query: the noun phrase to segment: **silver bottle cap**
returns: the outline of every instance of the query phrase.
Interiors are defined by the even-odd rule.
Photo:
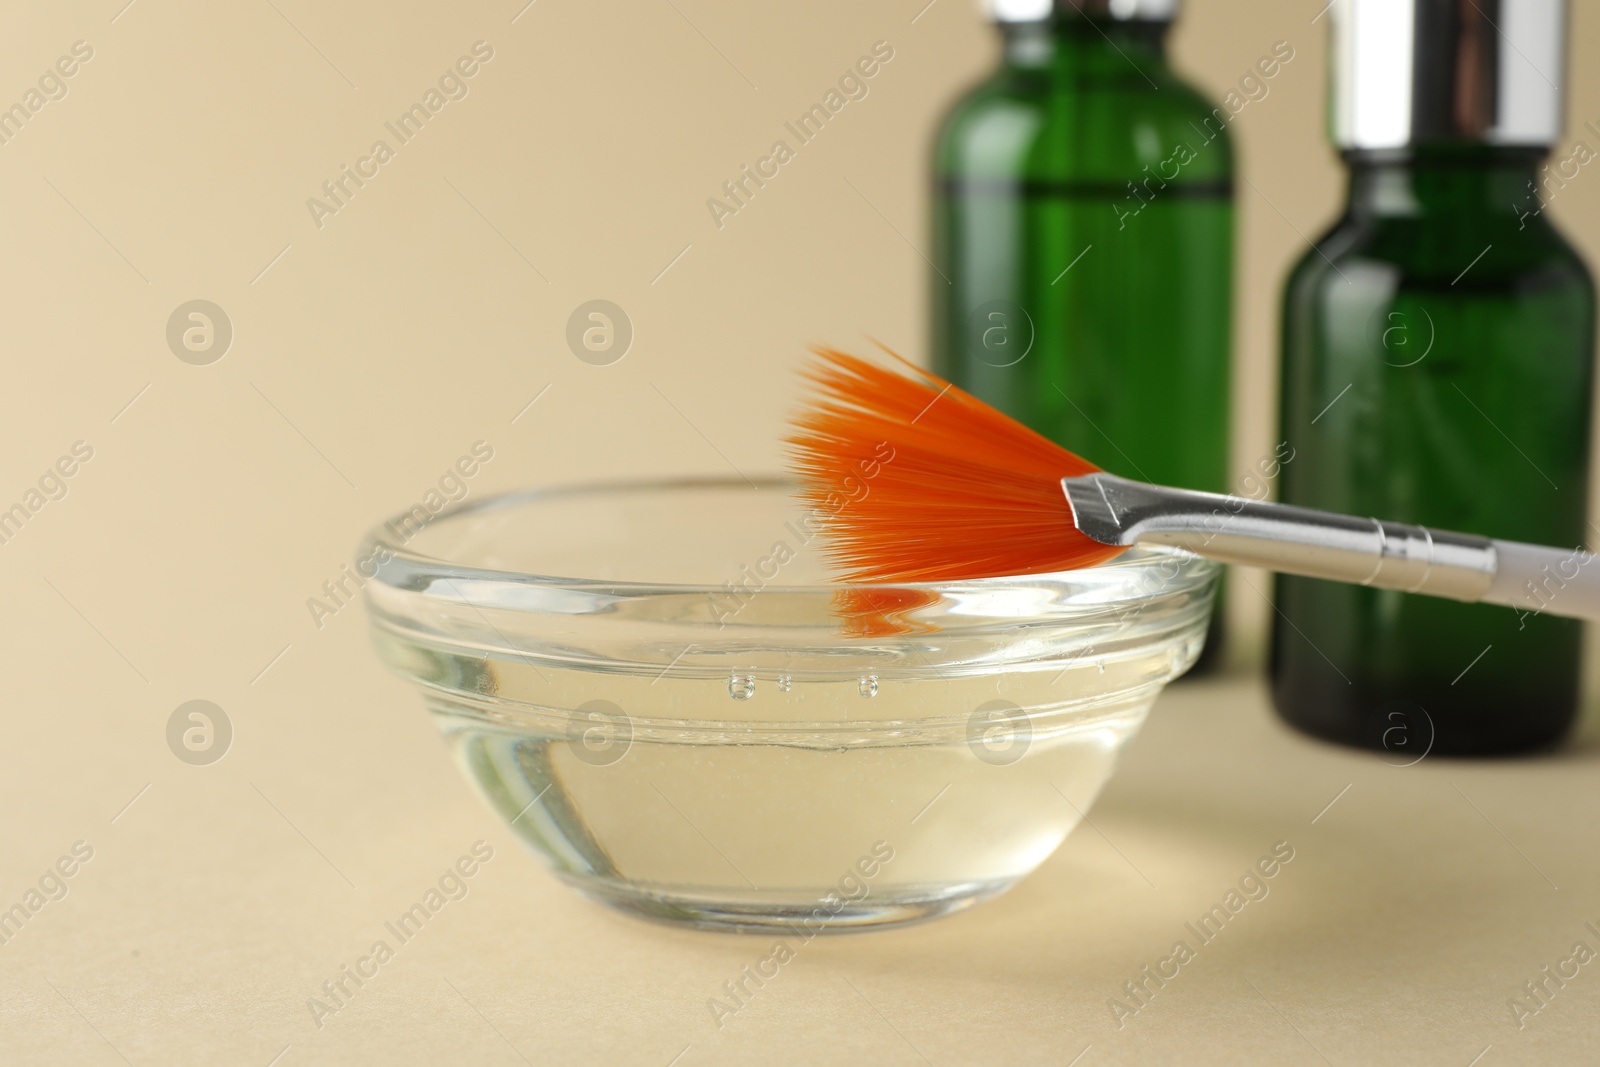
[[[1091,16],[1121,21],[1172,21],[1177,17],[1180,0],[985,0],[984,6],[992,19],[1002,22],[1038,22],[1048,20],[1053,13],[1068,14],[1080,13]]]
[[[1473,142],[1511,146],[1550,146],[1561,140],[1565,70],[1566,0],[1334,0],[1327,11],[1331,24],[1331,133],[1340,149],[1392,149],[1422,143]]]

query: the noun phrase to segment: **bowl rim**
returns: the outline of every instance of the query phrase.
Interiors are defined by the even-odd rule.
[[[366,579],[415,595],[430,596],[407,579],[424,575],[440,579],[592,591],[603,590],[626,595],[689,595],[722,593],[723,585],[588,578],[473,566],[405,547],[418,534],[436,524],[479,513],[548,500],[639,491],[793,487],[794,480],[782,474],[764,474],[757,477],[709,475],[590,480],[509,490],[455,503],[434,514],[398,546],[388,535],[396,522],[413,518],[415,507],[395,514],[370,528],[361,540],[358,568],[381,550],[389,554]],[[1155,582],[1142,591],[1130,590],[1129,597],[1164,597],[1202,590],[1219,576],[1221,565],[1182,548],[1140,545],[1098,565],[1070,570],[945,581],[848,582],[839,579],[803,584],[767,582],[761,592],[800,595],[835,594],[839,589],[950,592],[979,592],[1003,589],[1025,582],[1104,588],[1154,576]],[[1183,564],[1175,575],[1159,576],[1155,571],[1176,561]]]

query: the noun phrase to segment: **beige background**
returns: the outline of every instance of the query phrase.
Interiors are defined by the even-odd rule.
[[[336,574],[366,525],[417,500],[478,439],[496,450],[471,492],[608,475],[773,469],[778,422],[794,402],[792,371],[810,341],[922,349],[927,142],[955,92],[993,62],[994,43],[969,0],[741,4],[670,0],[324,5],[298,0],[98,0],[0,10],[0,104],[19,99],[79,39],[95,54],[0,152],[0,292],[9,379],[0,424],[0,507],[9,506],[80,439],[95,455],[0,553],[6,700],[0,718],[0,906],[8,906],[78,839],[96,855],[0,954],[0,1063],[42,1063],[639,1062],[936,1062],[1115,1062],[1409,1062],[1592,1062],[1600,978],[1587,969],[1521,1032],[1503,1002],[1600,919],[1592,744],[1534,763],[1393,767],[1287,736],[1250,680],[1191,686],[1166,698],[1094,817],[1037,876],[1000,903],[918,930],[808,947],[778,987],[719,1033],[703,1002],[756,953],[747,941],[665,931],[610,916],[559,888],[514,847],[458,778],[413,696],[375,664],[357,606],[314,624],[305,602]],[[1298,56],[1233,125],[1241,158],[1236,467],[1270,448],[1277,299],[1282,272],[1336,211],[1341,174],[1321,132],[1324,30],[1317,0],[1192,0],[1174,42],[1179,63],[1215,96],[1281,38]],[[1260,915],[1122,1031],[1112,1026],[1104,1001],[1278,838],[1302,850]],[[468,898],[333,1021],[314,1029],[303,1001],[476,838],[499,850]],[[704,204],[879,39],[896,49],[870,90],[719,231]],[[468,87],[319,229],[305,205],[479,39],[495,50]],[[637,329],[627,358],[604,368],[579,362],[563,341],[568,314],[593,297],[620,303]],[[226,758],[202,769],[175,760],[163,734],[173,708],[196,697],[222,705],[236,733]],[[192,367],[166,347],[168,316],[196,297],[225,308],[235,339],[220,362]],[[1553,206],[1573,238],[1600,262],[1600,180],[1584,174]],[[1600,70],[1575,63],[1569,128],[1600,117]],[[1255,659],[1265,608],[1238,597],[1239,659]],[[1600,10],[1579,4],[1574,57],[1600,44]],[[1315,825],[1308,821],[1347,783],[1352,790]]]

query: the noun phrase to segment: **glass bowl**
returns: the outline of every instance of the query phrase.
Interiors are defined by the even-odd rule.
[[[931,918],[1002,892],[1040,865],[1081,819],[1162,687],[1189,667],[1202,648],[1218,569],[1184,552],[1135,550],[1105,565],[1074,572],[972,581],[847,587],[829,581],[815,513],[805,513],[784,482],[731,479],[597,485],[505,495],[426,515],[419,508],[372,531],[360,557],[375,644],[383,661],[416,684],[470,779],[518,837],[560,878],[588,896],[637,914],[716,928],[784,928],[806,934]]]

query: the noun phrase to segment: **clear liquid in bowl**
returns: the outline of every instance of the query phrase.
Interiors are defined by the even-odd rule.
[[[577,703],[542,728],[524,715],[499,716],[436,693],[429,705],[475,784],[521,839],[558,873],[590,895],[653,916],[722,925],[840,929],[936,915],[999,893],[1038,866],[1076,825],[1108,777],[1122,743],[1140,724],[1155,694],[1086,709],[1055,670],[1005,678],[830,680],[770,677],[632,679],[542,667],[553,691],[618,692],[636,710],[648,690],[652,713],[683,724],[577,716]],[[1024,710],[1026,721],[1002,717],[974,732],[968,720],[926,725],[934,698],[958,714],[986,693]],[[706,721],[731,699],[771,704],[759,728]],[[883,720],[845,725],[866,698]],[[788,732],[783,725],[831,722],[840,728]]]

